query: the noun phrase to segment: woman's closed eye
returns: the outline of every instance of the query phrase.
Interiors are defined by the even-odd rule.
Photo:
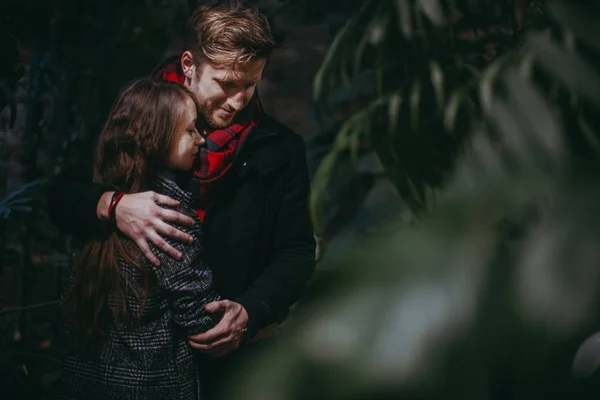
[[[196,124],[196,119],[194,119],[188,126],[187,130],[189,134],[193,136],[193,135],[197,133]]]

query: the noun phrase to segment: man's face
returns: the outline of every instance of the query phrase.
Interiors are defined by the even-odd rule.
[[[201,116],[211,129],[221,129],[230,125],[238,113],[248,104],[254,93],[257,84],[261,79],[266,60],[258,59],[232,69],[231,67],[218,67],[205,63],[198,67],[197,73],[190,83],[189,88],[197,97],[200,107]]]

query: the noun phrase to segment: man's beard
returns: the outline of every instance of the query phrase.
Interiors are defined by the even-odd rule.
[[[223,122],[220,120],[216,120],[213,116],[219,108],[212,106],[206,102],[202,102],[200,105],[199,110],[207,126],[211,129],[223,129],[229,126],[233,120],[235,113],[232,117],[228,122]]]

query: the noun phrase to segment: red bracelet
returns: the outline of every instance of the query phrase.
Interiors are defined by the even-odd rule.
[[[109,221],[114,222],[116,221],[115,212],[116,207],[119,202],[125,194],[125,192],[115,192],[108,210],[108,217]]]

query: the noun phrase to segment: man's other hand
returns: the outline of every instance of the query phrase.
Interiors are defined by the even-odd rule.
[[[227,300],[218,301],[210,303],[204,308],[209,312],[224,312],[222,319],[216,326],[206,332],[190,337],[189,340],[190,345],[204,354],[214,357],[222,357],[232,352],[238,348],[241,342],[248,320],[248,315],[242,304]]]
[[[158,258],[153,254],[149,246],[149,242],[177,260],[181,257],[181,253],[166,242],[160,235],[166,236],[185,243],[192,243],[193,237],[167,224],[169,222],[176,224],[191,226],[195,222],[192,218],[176,211],[163,208],[158,203],[173,207],[179,205],[179,202],[169,197],[150,191],[140,193],[128,194],[123,197],[116,207],[115,214],[117,228],[136,243],[144,255],[155,265],[160,265]],[[103,196],[109,195],[108,200],[109,204],[112,194],[106,192]],[[101,198],[100,202],[106,201]]]

